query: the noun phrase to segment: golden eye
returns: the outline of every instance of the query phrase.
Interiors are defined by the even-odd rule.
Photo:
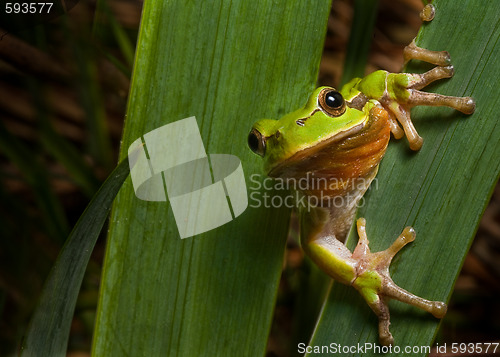
[[[337,91],[331,88],[324,88],[320,93],[318,97],[318,102],[320,109],[328,115],[334,117],[340,116],[344,113],[346,109],[346,105],[344,100],[341,94]]]

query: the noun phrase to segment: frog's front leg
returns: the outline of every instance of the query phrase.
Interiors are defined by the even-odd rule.
[[[397,124],[398,121],[401,124],[410,144],[410,148],[414,150],[418,150],[422,147],[423,140],[418,134],[410,118],[410,109],[415,106],[425,105],[426,106],[447,106],[455,109],[465,114],[472,114],[475,109],[475,101],[470,97],[457,97],[419,91],[436,80],[453,77],[454,71],[453,66],[450,65],[450,58],[448,52],[444,51],[432,51],[415,46],[414,40],[412,43],[405,48],[404,52],[405,62],[415,58],[438,66],[422,74],[404,73],[388,74],[386,81],[386,90],[380,102],[388,109],[391,116],[391,130],[396,138],[400,138],[403,134]]]

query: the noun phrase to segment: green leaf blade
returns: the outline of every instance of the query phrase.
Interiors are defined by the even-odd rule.
[[[206,355],[264,355],[282,263],[289,210],[249,206],[243,214],[224,226],[191,238],[180,239],[169,202],[143,202],[135,198],[131,182],[127,180],[114,206],[106,255],[93,350],[93,355],[176,355],[183,356]],[[322,1],[313,8],[302,2],[242,1],[194,4],[178,1],[145,1],[122,149],[123,159],[131,142],[148,132],[168,123],[196,115],[207,153],[224,153],[238,156],[242,162],[249,192],[259,191],[251,178],[252,174],[262,174],[262,162],[246,147],[246,139],[253,122],[263,117],[276,117],[301,105],[315,84],[330,2]],[[256,182],[262,183],[263,177],[259,176]]]
[[[66,356],[69,333],[77,298],[86,268],[95,244],[110,210],[112,202],[129,172],[129,166],[127,161],[123,161],[113,172],[96,194],[72,231],[46,281],[39,303],[31,320],[21,351],[21,356]]]

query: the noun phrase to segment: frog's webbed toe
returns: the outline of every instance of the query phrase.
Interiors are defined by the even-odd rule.
[[[390,320],[390,315],[387,303],[391,298],[420,308],[432,314],[437,318],[441,318],[445,315],[447,308],[446,304],[442,302],[427,300],[412,294],[395,284],[392,280],[389,273],[389,267],[393,257],[407,244],[413,241],[416,235],[412,227],[406,227],[401,234],[389,248],[381,252],[371,253],[368,245],[368,241],[365,228],[366,222],[362,217],[357,222],[359,241],[352,257],[358,261],[357,272],[357,276],[352,284],[360,293],[374,312],[379,317],[379,337],[381,345],[389,345],[393,343],[393,337],[389,330]]]

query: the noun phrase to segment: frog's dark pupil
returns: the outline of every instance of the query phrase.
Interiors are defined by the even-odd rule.
[[[257,154],[261,156],[265,155],[266,144],[265,142],[266,140],[258,130],[254,129],[250,132],[250,133],[248,137],[248,144],[251,150],[255,152]]]
[[[325,94],[325,104],[334,109],[339,108],[343,105],[343,100],[342,96],[339,92],[333,91],[331,91]]]
[[[255,152],[258,152],[259,148],[259,140],[256,135],[252,132],[251,132],[248,137],[248,145],[251,150]]]

